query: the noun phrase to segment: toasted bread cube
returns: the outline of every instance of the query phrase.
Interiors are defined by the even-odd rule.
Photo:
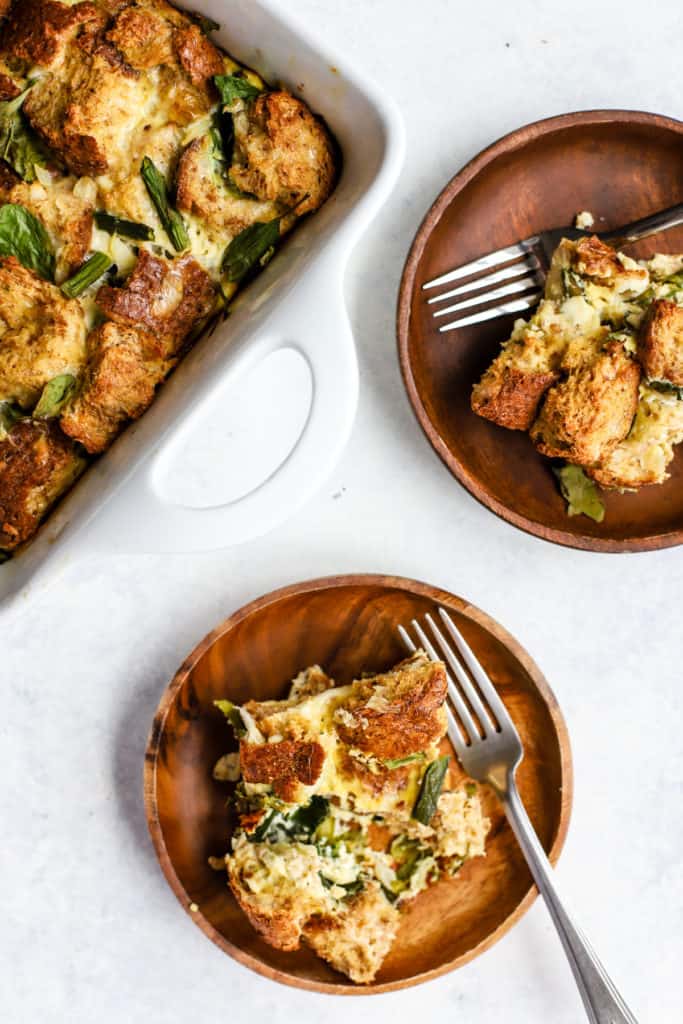
[[[670,301],[662,299],[652,303],[641,326],[638,341],[638,355],[646,375],[649,379],[665,381],[677,386],[683,386],[683,308]]]
[[[636,412],[641,371],[638,363],[631,359],[620,342],[609,342],[603,346],[600,341],[588,340],[571,346],[562,364],[567,373],[566,378],[552,387],[546,396],[542,409],[530,432],[533,442],[542,454],[555,458],[563,458],[575,464],[586,466],[594,465],[606,456],[628,433]]]
[[[88,362],[85,376],[78,393],[62,414],[60,422],[63,431],[78,441],[92,454],[106,450],[126,423],[141,416],[153,401],[156,389],[173,366],[173,362],[159,358],[155,340],[143,332],[108,322],[95,329],[88,338]]]
[[[14,62],[22,62],[28,68],[35,66],[50,68],[61,61],[69,45],[78,36],[85,26],[102,24],[106,16],[95,3],[84,2],[69,6],[54,0],[18,0],[12,4],[6,23],[3,25],[0,43],[0,52]]]
[[[46,383],[63,373],[77,374],[86,360],[86,329],[83,311],[78,302],[66,299],[59,289],[26,268],[13,257],[0,259],[0,398],[14,400],[25,408],[31,408],[36,404]]]
[[[215,308],[216,292],[210,277],[190,255],[169,261],[155,256],[141,248],[137,264],[122,289],[104,284],[97,293],[97,304],[110,319],[121,325],[141,329],[154,336],[159,347],[159,354],[167,359],[174,358],[179,352],[189,332],[200,322],[206,319]]]
[[[48,189],[38,181],[29,184],[22,181],[7,168],[3,168],[0,174],[0,203],[21,204],[42,222],[55,246],[56,254],[56,274],[58,282],[65,279],[82,265],[91,248],[94,202],[68,190]]]
[[[365,890],[354,897],[345,913],[321,915],[309,920],[303,932],[306,943],[323,959],[356,983],[365,984],[373,981],[392,946],[400,923],[400,913],[397,907],[390,904],[383,895],[377,883],[371,883]]]
[[[265,222],[274,218],[281,212],[276,202],[269,200],[262,200],[241,195],[234,189],[230,189],[222,179],[217,168],[211,136],[207,134],[193,141],[186,149],[180,159],[177,172],[177,205],[180,210],[190,213],[202,220],[206,228],[221,243],[221,254],[228,238],[234,237],[254,222]]]
[[[66,492],[85,467],[85,461],[75,450],[73,443],[62,433],[54,420],[39,421],[27,419],[18,422],[0,443],[0,550],[12,551],[34,534],[41,521],[61,495]]]
[[[683,401],[672,394],[662,393],[641,383],[637,412],[633,425],[626,438],[595,466],[587,469],[588,475],[604,488],[631,490],[647,485],[664,483],[669,475],[667,469],[674,457],[674,446],[683,440]]]
[[[574,245],[572,265],[578,274],[593,279],[600,284],[607,285],[620,292],[631,292],[639,295],[649,282],[649,275],[647,269],[641,267],[632,259],[620,253],[594,235],[579,239]]]
[[[391,671],[354,682],[349,698],[335,716],[337,733],[347,746],[380,759],[397,758],[429,748],[445,734],[446,720],[443,705],[447,690],[446,672],[442,663],[431,662],[423,657],[411,657],[395,666]]]
[[[336,175],[336,164],[332,140],[323,123],[313,115],[307,106],[287,91],[264,92],[241,111],[233,115],[235,134],[235,157],[230,173],[238,188],[261,199],[279,202],[288,208],[296,207],[296,217],[317,210],[332,192]]]

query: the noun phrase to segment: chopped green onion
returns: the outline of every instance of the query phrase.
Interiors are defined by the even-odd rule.
[[[95,252],[72,277],[62,284],[61,289],[64,295],[71,299],[75,299],[101,278],[106,271],[114,264],[106,254],[99,252]]]
[[[181,215],[171,206],[166,179],[147,155],[143,160],[141,167],[141,173],[151,199],[154,204],[163,226],[176,251],[181,252],[189,248],[190,242],[188,231]]]
[[[153,241],[155,236],[152,228],[146,225],[120,218],[103,211],[96,211],[94,220],[98,228],[112,235],[116,234],[122,237],[140,241]]]
[[[413,818],[428,826],[437,808],[438,802],[450,759],[447,755],[437,759],[429,764],[424,774],[418,796],[412,814]]]
[[[237,737],[242,738],[247,735],[247,730],[238,707],[228,700],[215,700],[214,704],[225,716],[232,727]]]
[[[383,763],[385,767],[391,770],[418,761],[424,761],[426,756],[424,752],[421,751],[409,754],[402,757],[391,759],[385,759]]]

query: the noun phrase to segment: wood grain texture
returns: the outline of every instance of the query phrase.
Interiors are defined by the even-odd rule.
[[[475,415],[470,408],[470,391],[510,333],[514,316],[440,335],[421,288],[424,282],[454,267],[543,230],[571,224],[577,211],[590,210],[596,217],[596,229],[616,227],[683,200],[683,124],[677,120],[640,112],[598,111],[564,115],[524,127],[487,148],[451,180],[428,213],[414,241],[403,275],[398,304],[398,348],[404,381],[417,418],[439,456],[471,494],[498,515],[523,530],[559,544],[590,550],[614,552],[647,550],[677,545],[683,540],[683,453],[679,450],[671,468],[671,479],[661,486],[645,487],[635,494],[605,493],[606,516],[600,525],[583,516],[569,518],[548,462],[536,451],[526,433],[505,430]],[[658,251],[683,252],[683,228],[677,228],[631,246],[627,251],[638,258]]]
[[[231,747],[231,735],[212,700],[226,697],[236,702],[283,697],[291,679],[302,668],[318,662],[340,685],[349,682],[364,670],[383,671],[405,656],[395,627],[440,605],[447,607],[497,686],[522,736],[526,755],[519,771],[520,792],[541,839],[553,862],[558,858],[568,827],[572,795],[571,756],[566,728],[554,697],[538,668],[516,641],[488,616],[458,597],[425,584],[399,578],[361,575],[329,578],[296,585],[261,598],[234,614],[202,641],[183,664],[163,696],[151,730],[145,762],[145,803],[149,828],[163,870],[178,899],[206,935],[237,960],[271,979],[304,988],[338,994],[362,994],[393,990],[427,980],[469,961],[500,938],[531,904],[535,894],[526,865],[494,795],[487,790],[484,799],[492,823],[485,857],[467,863],[458,875],[421,895],[407,910],[395,945],[374,984],[357,987],[306,949],[288,954],[272,949],[253,930],[229,893],[224,875],[209,869],[207,857],[227,852],[229,835],[224,786],[212,781],[211,768],[219,756]]]

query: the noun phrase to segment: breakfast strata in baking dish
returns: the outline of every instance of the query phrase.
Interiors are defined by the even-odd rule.
[[[445,668],[419,652],[389,671],[339,687],[317,666],[305,670],[293,681],[287,700],[249,702],[238,708],[228,701],[217,701],[239,740],[239,751],[224,755],[213,768],[216,780],[237,782],[231,801],[235,826],[228,855],[210,858],[213,868],[227,869],[230,889],[255,929],[276,949],[295,950],[304,942],[331,965],[358,983],[372,982],[393,944],[405,905],[438,879],[454,877],[467,859],[483,855],[489,822],[482,812],[478,787],[439,751],[447,726],[445,706],[447,683]]]
[[[555,468],[570,514],[583,513],[601,521],[605,511],[595,484],[607,489],[636,490],[645,485],[665,482],[675,446],[683,440],[683,255],[658,255],[639,263],[609,247],[593,235],[574,241],[563,240],[554,254],[545,289],[545,296],[530,321],[517,320],[511,337],[472,391],[472,409],[480,415],[504,427],[528,431],[539,453],[564,462]]]
[[[49,509],[95,456],[105,451],[126,424],[147,410],[157,389],[213,317],[223,312],[239,287],[269,261],[282,238],[301,217],[318,209],[334,188],[338,162],[334,143],[325,126],[302,101],[285,90],[272,87],[219,49],[206,33],[218,27],[159,0],[0,0],[0,558],[29,539]]]

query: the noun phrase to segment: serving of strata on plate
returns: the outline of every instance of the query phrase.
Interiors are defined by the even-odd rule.
[[[284,88],[271,88],[257,74],[235,62],[208,37],[218,26],[160,0],[0,0],[0,562],[32,537],[44,516],[94,458],[106,450],[129,421],[136,419],[151,405],[157,389],[212,320],[224,313],[237,289],[265,265],[296,220],[320,207],[334,188],[338,162],[335,145],[323,122]]]
[[[593,234],[574,241],[564,239],[554,253],[542,301],[529,321],[517,320],[512,335],[471,393],[472,410],[504,428],[527,431],[539,453],[562,462],[554,467],[570,515],[583,513],[600,522],[605,514],[598,487],[632,492],[646,485],[662,484],[668,477],[675,445],[683,441],[683,256],[659,254],[638,262],[608,246]]]
[[[338,687],[317,665],[303,671],[293,680],[287,699],[245,703],[240,708],[225,700],[217,701],[239,741],[239,751],[223,755],[213,769],[214,779],[233,786],[229,793],[225,856],[211,856],[211,867],[227,871],[229,887],[250,922],[268,943],[281,950],[297,950],[302,943],[356,983],[371,983],[392,947],[405,906],[434,884],[458,884],[457,873],[468,859],[483,856],[489,823],[482,810],[479,789],[450,757],[439,753],[447,729],[446,707],[447,680],[445,667],[419,651],[389,671]]]

